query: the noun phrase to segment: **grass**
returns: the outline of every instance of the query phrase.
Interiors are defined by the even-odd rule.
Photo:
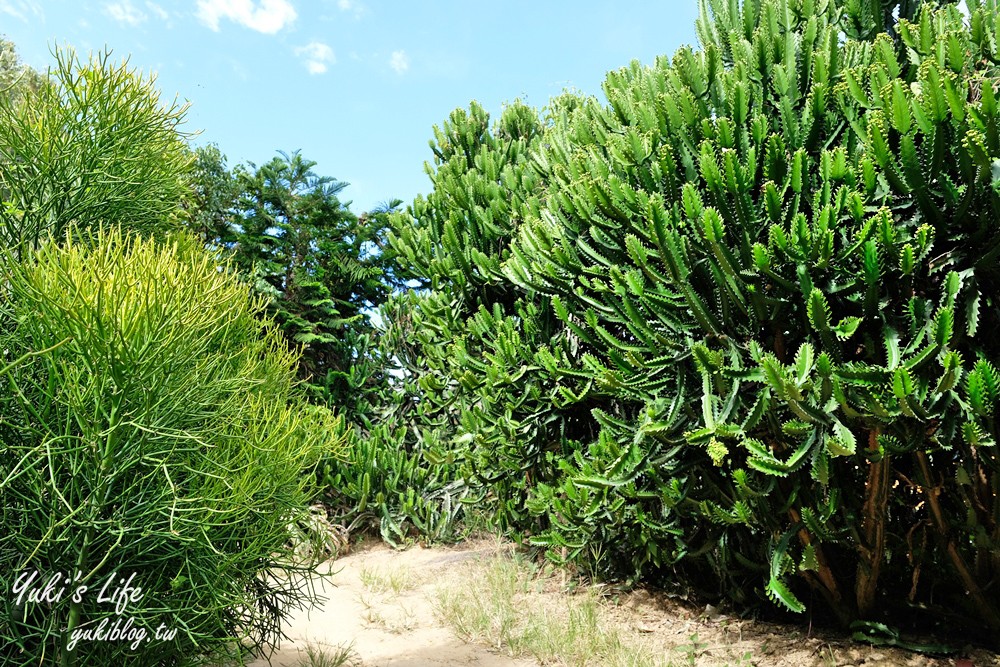
[[[377,568],[362,567],[359,574],[362,583],[366,589],[374,593],[390,593],[394,595],[398,595],[406,591],[411,590],[417,586],[418,582],[416,575],[410,568],[402,567],[389,570],[381,570]]]
[[[370,625],[385,626],[387,623],[383,615],[377,610],[377,602],[370,597],[359,594],[358,600],[364,609],[362,618]]]
[[[636,640],[633,634],[619,627],[596,591],[585,588],[575,595],[540,596],[535,594],[552,581],[540,578],[535,567],[522,559],[502,556],[488,561],[474,575],[481,584],[473,588],[446,585],[438,589],[435,607],[439,617],[466,641],[483,643],[514,657],[530,656],[544,663],[553,663],[573,666],[600,665],[610,667],[665,667],[675,664],[658,652]]]
[[[637,624],[639,615],[606,596],[606,589],[587,585],[564,571],[547,567],[543,570],[524,558],[508,551],[465,564],[468,570],[448,579],[437,588],[434,603],[436,615],[463,640],[487,645],[513,657],[530,657],[546,665],[562,665],[568,667],[680,667],[684,665],[751,667],[755,662],[742,639],[731,644],[716,627],[711,638],[701,638],[696,631],[683,637],[673,637]],[[478,582],[474,588],[468,585],[469,581]]]
[[[413,610],[395,600],[401,595],[416,588],[420,580],[412,569],[405,567],[382,570],[375,568],[362,567],[359,572],[359,577],[364,588],[368,591],[369,595],[360,594],[358,599],[363,608],[363,618],[368,624],[380,627],[390,632],[398,634],[412,630],[416,625],[416,617]],[[391,609],[394,613],[383,613]]]
[[[354,650],[352,645],[340,646],[332,646],[310,643],[305,646],[306,656],[299,661],[299,667],[362,667],[362,662]]]

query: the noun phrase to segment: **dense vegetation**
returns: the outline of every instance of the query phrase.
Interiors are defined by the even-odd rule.
[[[294,375],[296,358],[273,328],[261,328],[257,305],[231,273],[218,271],[217,261],[186,236],[159,243],[100,232],[93,246],[47,243],[27,261],[6,260],[0,272],[3,281],[0,346],[6,351],[5,390],[1,395],[0,470],[5,470],[0,572],[39,572],[40,581],[60,572],[93,590],[75,601],[68,595],[48,607],[4,595],[1,631],[3,664],[39,664],[40,655],[61,655],[63,664],[177,664],[196,653],[211,657],[274,644],[284,616],[309,597],[308,563],[296,562],[289,543],[288,523],[308,522],[309,472],[322,456],[340,445],[337,422],[320,408],[304,411],[295,400]],[[122,654],[131,642],[82,641],[60,644],[101,618],[128,619],[151,635],[160,625],[180,631],[169,641],[145,641]],[[115,573],[141,587],[141,599],[120,613],[97,594]]]
[[[56,62],[45,79],[28,73],[9,58],[5,78],[14,80],[9,95],[0,95],[0,152],[3,168],[0,172],[3,206],[0,212],[0,244],[7,248],[33,247],[49,235],[61,237],[71,225],[83,233],[101,225],[121,225],[150,234],[160,233],[176,225],[177,204],[185,194],[188,159],[185,137],[179,130],[187,110],[175,103],[162,104],[153,78],[145,76],[124,62],[113,62],[109,54],[98,54],[83,63],[73,51],[56,50]]]
[[[792,612],[821,604],[843,623],[922,617],[925,627],[961,615],[975,633],[1000,627],[991,588],[999,574],[1000,467],[995,455],[995,262],[1000,242],[991,220],[998,210],[994,162],[1000,153],[995,83],[997,7],[975,2],[968,20],[952,4],[753,0],[703,3],[698,28],[702,48],[608,74],[607,103],[565,95],[539,117],[515,103],[492,128],[480,108],[455,112],[435,137],[434,191],[397,218],[391,244],[425,289],[402,295],[387,311],[394,348],[408,370],[409,417],[429,460],[457,459],[495,524],[594,574],[677,585],[746,605],[762,593]]]
[[[215,586],[202,651],[239,637],[267,646],[285,607],[309,598],[293,585],[261,591],[263,568],[288,564],[290,522],[316,497],[350,529],[377,528],[388,542],[458,539],[473,527],[502,532],[589,576],[678,588],[740,608],[817,613],[869,637],[900,627],[963,632],[981,642],[1000,627],[1000,460],[996,456],[1000,309],[996,301],[1000,200],[1000,8],[995,0],[969,0],[967,14],[946,0],[706,0],[700,3],[699,47],[607,74],[604,100],[566,93],[540,111],[514,101],[494,120],[475,102],[433,129],[430,193],[398,211],[398,201],[357,217],[341,199],[345,184],[323,176],[298,152],[230,169],[216,146],[188,150],[177,128],[184,109],[159,103],[149,81],[100,57],[88,64],[62,53],[53,78],[14,77],[0,102],[0,174],[5,252],[0,325],[6,356],[0,473],[10,537],[0,543],[0,581],[27,553],[67,571],[66,553],[88,559],[91,540],[116,538],[120,508],[97,504],[92,490],[134,479],[139,517],[163,517],[178,481],[157,471],[183,469],[192,485],[217,460],[182,441],[222,439],[276,490],[253,524],[206,522],[205,541],[156,529],[125,558],[132,563],[195,561],[206,582],[240,566],[239,594]],[[121,157],[99,163],[112,176],[139,163],[147,175],[129,191],[101,191],[93,170],[93,150]],[[91,117],[72,108],[83,71],[120,105]],[[155,272],[191,271],[191,292],[165,290],[162,304],[143,295]],[[233,540],[269,549],[262,561],[200,561]],[[137,324],[173,313],[185,323],[196,303],[214,303],[189,333]],[[129,117],[134,138],[119,146],[102,132],[102,119]],[[138,273],[118,301],[88,298],[123,278],[103,265]],[[95,455],[96,443],[122,437],[136,441],[121,460]],[[39,637],[52,627],[23,617],[0,634]],[[231,510],[260,502],[255,481],[244,482]],[[196,592],[176,585],[167,604],[192,610]],[[240,391],[244,361],[262,374],[260,389]],[[58,466],[40,455],[56,441],[68,449]],[[133,346],[150,351],[148,363],[130,364]],[[260,457],[265,432],[281,457]],[[208,322],[224,321],[224,340],[209,335]],[[189,402],[184,392],[205,389],[206,400]],[[218,365],[204,386],[199,364]],[[28,160],[35,150],[60,160]],[[48,151],[54,135],[69,148]]]
[[[3,59],[6,79],[13,82],[0,102],[0,191],[3,197],[0,291],[0,585],[0,662],[6,665],[185,664],[264,651],[275,645],[289,611],[316,600],[311,578],[326,553],[321,526],[310,511],[320,461],[341,455],[347,437],[342,419],[322,405],[310,405],[297,379],[300,351],[290,346],[257,297],[224,259],[180,227],[192,177],[190,153],[178,128],[184,109],[160,103],[150,80],[102,55],[83,64],[72,52],[57,52],[57,66],[47,78],[32,76],[11,57]],[[126,634],[107,642],[87,634],[114,628]],[[124,584],[130,598],[110,598]]]
[[[372,413],[374,398],[385,385],[384,364],[379,362],[373,344],[374,330],[368,312],[380,305],[394,286],[392,254],[385,249],[386,214],[398,204],[394,202],[358,218],[337,198],[347,184],[314,173],[315,162],[304,159],[300,153],[283,154],[262,165],[238,165],[231,172],[217,146],[199,147],[194,154],[193,190],[186,203],[187,226],[200,235],[209,246],[231,256],[235,269],[267,301],[267,308],[291,344],[302,346],[299,374],[314,401],[337,409],[353,420],[364,423]]]

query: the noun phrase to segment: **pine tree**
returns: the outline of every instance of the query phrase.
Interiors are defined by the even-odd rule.
[[[348,184],[314,173],[315,162],[303,158],[299,152],[283,154],[262,165],[239,165],[230,173],[218,148],[211,146],[196,150],[195,169],[187,202],[188,225],[210,246],[231,256],[238,271],[268,303],[268,310],[291,344],[304,348],[298,369],[314,401],[336,408],[352,421],[364,425],[372,416],[377,394],[385,387],[385,363],[379,358],[371,314],[387,297],[393,287],[392,256],[385,239],[388,213],[396,207],[396,202],[359,218],[338,197]]]

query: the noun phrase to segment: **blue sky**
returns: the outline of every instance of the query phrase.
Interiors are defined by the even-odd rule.
[[[455,108],[476,99],[495,116],[504,103],[519,98],[537,107],[567,88],[598,95],[606,71],[627,65],[632,58],[650,64],[657,54],[672,54],[680,44],[694,44],[695,0],[669,0],[620,3],[583,0],[490,2],[449,0],[401,1],[371,0],[0,0],[0,32],[15,43],[24,62],[43,70],[51,61],[50,48],[68,44],[83,52],[108,48],[143,70],[156,72],[163,95],[191,102],[186,130],[200,132],[193,143],[216,142],[232,164],[245,161],[263,163],[281,151],[301,149],[303,156],[317,162],[316,172],[351,183],[342,196],[357,214],[395,196],[407,202],[430,187],[422,165],[432,157],[428,145],[433,129]]]

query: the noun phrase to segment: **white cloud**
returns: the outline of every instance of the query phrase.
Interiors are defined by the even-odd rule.
[[[130,0],[121,0],[117,2],[110,2],[105,4],[105,12],[118,22],[127,24],[134,27],[139,25],[147,19],[146,15],[132,4]]]
[[[329,65],[335,64],[336,60],[335,55],[331,47],[321,42],[311,42],[305,46],[296,48],[295,55],[304,58],[306,67],[310,74],[321,74],[326,72]]]
[[[198,0],[197,18],[214,31],[218,31],[220,19],[228,19],[253,30],[268,34],[276,33],[296,20],[297,14],[289,0],[262,0],[258,3],[253,0]]]
[[[247,69],[240,62],[233,58],[228,58],[229,63],[235,75],[243,82],[249,81],[250,75]]]
[[[389,63],[391,68],[399,74],[405,73],[409,68],[409,59],[404,50],[397,50],[392,53]]]
[[[355,18],[360,19],[366,10],[365,6],[359,0],[338,0],[337,5],[342,12],[349,12],[353,13]]]
[[[40,18],[44,17],[42,11],[38,3],[31,0],[0,0],[0,13],[6,14],[25,22],[29,22],[29,14]]]
[[[167,21],[170,17],[169,13],[161,6],[153,2],[147,1],[145,6],[162,21]]]

